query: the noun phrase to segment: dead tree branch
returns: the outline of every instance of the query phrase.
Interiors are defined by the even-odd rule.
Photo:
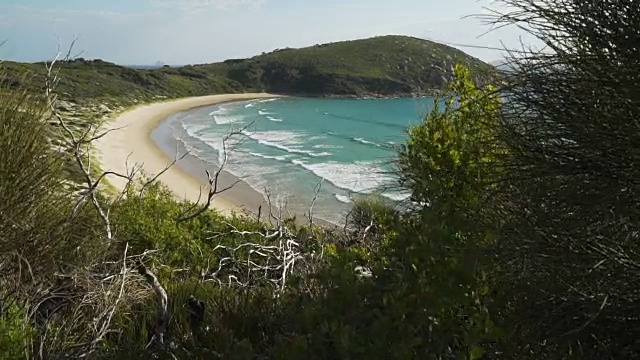
[[[216,171],[212,174],[207,170],[205,170],[208,180],[208,192],[206,197],[206,201],[203,205],[199,205],[199,201],[184,211],[176,220],[178,223],[187,222],[194,219],[202,214],[209,209],[215,196],[232,188],[242,180],[237,180],[227,187],[221,188],[219,183],[220,177],[229,159],[229,155],[240,142],[233,144],[229,147],[229,142],[233,137],[243,135],[245,130],[253,124],[248,124],[240,129],[231,131],[223,138],[222,143],[223,158]]]
[[[214,281],[221,285],[246,287],[257,286],[264,284],[270,285],[276,292],[284,291],[288,280],[292,274],[308,272],[312,266],[305,266],[301,264],[309,264],[320,259],[315,252],[308,253],[303,250],[297,238],[287,227],[282,224],[276,229],[259,231],[241,231],[231,224],[226,223],[230,230],[214,234],[212,239],[223,238],[232,235],[239,235],[249,241],[236,246],[228,246],[221,244],[215,247],[211,255],[219,258],[216,270],[204,275],[204,281]]]
[[[154,335],[151,341],[147,346],[151,345],[154,341],[159,346],[164,346],[164,336],[169,322],[168,303],[168,297],[164,288],[160,283],[156,275],[145,266],[141,259],[137,259],[137,263],[136,268],[140,275],[142,275],[155,292],[158,299],[158,316]]]
[[[139,198],[142,199],[145,189],[149,186],[157,181],[157,179],[165,173],[177,163],[183,159],[191,153],[188,151],[179,156],[178,147],[176,144],[176,155],[171,163],[165,166],[165,168],[158,173],[152,178],[145,182],[142,186],[139,191]]]
[[[317,183],[314,189],[314,196],[311,203],[307,217],[309,222],[309,226],[312,231],[313,231],[313,212],[315,204],[318,198],[318,196],[322,188],[322,185],[324,181],[324,177],[320,182]]]
[[[101,173],[94,181],[91,172],[91,167],[90,160],[85,160],[86,153],[83,147],[89,147],[92,142],[106,135],[114,129],[98,134],[97,128],[89,127],[78,136],[71,128],[57,108],[57,96],[54,92],[59,80],[58,71],[56,65],[60,57],[60,53],[54,60],[45,64],[46,69],[45,84],[45,94],[47,98],[49,109],[51,113],[58,122],[64,131],[67,143],[72,152],[76,163],[83,176],[84,181],[86,188],[81,193],[72,210],[71,216],[74,217],[83,203],[89,198],[104,223],[107,239],[111,240],[113,236],[110,222],[108,212],[100,203],[97,197],[97,189],[103,179],[108,175],[112,175],[127,179],[131,183],[137,171],[135,168],[129,173],[125,175],[109,171]]]
[[[88,351],[81,355],[80,358],[85,358],[92,354],[96,350],[98,345],[104,338],[108,334],[111,323],[116,310],[123,297],[125,288],[126,276],[128,271],[127,262],[127,255],[129,246],[128,242],[125,247],[124,253],[122,261],[123,262],[122,266],[121,275],[122,277],[119,292],[117,297],[110,309],[106,310],[103,314],[96,322],[98,322],[104,318],[104,320],[100,326],[95,326],[99,329],[95,338],[92,340]]]

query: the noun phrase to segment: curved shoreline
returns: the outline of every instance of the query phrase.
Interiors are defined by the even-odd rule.
[[[227,94],[185,98],[140,106],[124,112],[108,122],[104,130],[113,130],[106,135],[96,141],[94,145],[103,171],[111,171],[121,173],[127,173],[127,165],[130,167],[136,164],[141,167],[147,177],[152,177],[160,172],[173,161],[153,140],[150,135],[165,119],[176,113],[201,107],[215,105],[228,102],[281,97],[280,95],[261,93],[248,93],[244,94]],[[195,202],[200,198],[201,190],[206,191],[206,184],[204,180],[193,175],[177,166],[173,166],[163,174],[158,179],[172,191],[179,200],[184,199]],[[245,206],[254,207],[242,200],[243,196],[233,196],[233,187],[229,192],[218,195],[212,200],[212,207],[223,213],[241,212]],[[127,180],[113,176],[108,176],[108,181],[119,190],[125,187]],[[237,178],[228,173],[224,176],[230,181]],[[254,200],[261,202],[262,198]]]

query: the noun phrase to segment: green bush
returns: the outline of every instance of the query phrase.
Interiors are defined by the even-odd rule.
[[[409,319],[401,324],[407,333],[420,333],[420,345],[424,351],[441,356],[462,356],[471,359],[483,352],[482,344],[495,335],[495,328],[490,319],[486,305],[489,292],[482,263],[484,253],[492,246],[497,227],[487,210],[491,208],[490,197],[493,183],[498,176],[502,151],[495,140],[494,128],[499,119],[500,101],[492,88],[480,89],[472,81],[469,71],[461,66],[456,66],[454,80],[446,87],[452,94],[445,102],[445,109],[437,108],[425,117],[424,123],[410,129],[408,143],[399,153],[399,165],[401,181],[411,192],[411,199],[416,207],[413,212],[406,214],[396,236],[388,244],[387,281],[395,284],[392,307],[396,313],[395,318]]]
[[[64,189],[60,172],[50,170],[58,158],[40,162],[53,154],[46,143],[48,135],[38,116],[16,112],[4,119],[13,132],[5,136],[15,157],[0,157],[12,173],[31,181],[20,184],[0,179],[0,184],[14,194],[6,199],[25,209],[25,218],[3,217],[1,244],[12,253],[22,246],[30,264],[47,272],[33,281],[37,285],[63,290],[43,323],[26,323],[34,329],[30,342],[48,357],[77,356],[89,351],[102,358],[214,358],[237,359],[272,358],[375,358],[478,359],[484,341],[495,333],[485,306],[488,291],[480,262],[481,255],[492,242],[492,224],[483,211],[486,200],[486,184],[494,178],[498,154],[484,142],[490,139],[490,126],[482,125],[492,118],[496,103],[490,91],[476,88],[465,68],[458,67],[450,90],[460,98],[450,98],[445,109],[431,113],[422,124],[410,131],[410,143],[400,155],[400,175],[418,207],[402,214],[378,197],[357,199],[350,220],[351,234],[341,235],[286,222],[289,232],[268,239],[263,234],[270,226],[249,218],[225,217],[211,209],[189,222],[176,222],[182,212],[193,204],[177,201],[162,184],[151,184],[141,195],[139,183],[130,187],[122,199],[100,194],[97,199],[109,209],[114,238],[105,243],[102,220],[91,206],[83,206],[74,218],[69,216],[77,198]],[[152,250],[142,261],[156,276],[168,294],[169,321],[163,346],[149,343],[157,325],[158,299],[145,281],[134,271],[139,255]],[[272,250],[288,240],[295,241],[302,256],[296,261],[295,273],[289,275],[285,288],[272,286],[282,270],[250,271],[255,268],[279,265],[255,254]],[[22,339],[15,337],[17,321],[2,322],[9,328],[8,348],[17,350]],[[121,301],[117,302],[125,248],[129,257],[127,277]],[[97,322],[108,318],[110,331],[96,344]],[[200,300],[207,310],[195,320],[189,302]],[[37,193],[45,191],[52,201],[39,204]],[[22,226],[12,231],[10,220],[19,219]],[[37,309],[37,298],[27,298],[27,302]],[[29,179],[28,172],[41,174],[41,178]],[[11,240],[36,238],[25,244]],[[22,205],[19,199],[35,199]],[[228,261],[217,270],[222,258]]]
[[[371,241],[376,240],[383,234],[391,230],[399,218],[399,214],[391,203],[380,196],[372,196],[361,197],[354,200],[354,204],[347,218],[347,227],[351,228],[354,232],[355,239],[362,239]]]
[[[27,314],[24,309],[14,304],[6,304],[0,303],[0,358],[9,360],[16,359],[26,359],[30,358],[30,342],[33,335],[33,329]]]

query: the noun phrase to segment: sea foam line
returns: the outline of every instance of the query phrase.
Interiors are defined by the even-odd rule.
[[[214,122],[219,125],[224,125],[233,123],[242,122],[245,118],[244,116],[240,116],[240,115],[236,116],[224,115],[213,115]]]
[[[277,98],[273,98],[271,99],[267,99],[258,101],[258,103],[272,102],[275,101],[280,100]]]
[[[279,149],[289,153],[294,153],[308,155],[314,157],[324,157],[334,155],[329,152],[321,152],[319,153],[308,150],[300,149],[300,147],[294,147],[281,144],[264,140],[256,140],[262,145],[267,146]]]
[[[259,157],[259,158],[276,160],[281,161],[285,161],[293,155],[288,155],[276,156],[266,155],[261,153],[249,152],[249,154],[255,157]]]
[[[346,204],[349,204],[353,202],[348,196],[338,194],[334,194],[335,198],[339,201]]]
[[[316,152],[303,149],[302,146],[303,140],[299,140],[307,134],[302,132],[284,131],[274,131],[250,132],[246,130],[242,133],[246,136],[262,145],[274,148],[276,148],[289,153],[294,153],[306,155],[314,157],[323,157],[333,155],[329,152]]]
[[[389,175],[382,173],[378,163],[370,162],[343,163],[332,161],[320,163],[309,163],[295,158],[292,163],[300,166],[311,172],[317,176],[328,181],[337,187],[347,190],[364,194],[369,194],[385,185],[389,184],[394,180]]]
[[[222,106],[219,106],[218,108],[210,113],[209,116],[220,115],[222,115],[228,113],[229,109],[226,108]]]
[[[372,145],[376,147],[381,147],[381,145],[377,143],[370,141],[367,140],[363,138],[353,138],[352,140],[359,143],[367,145]]]

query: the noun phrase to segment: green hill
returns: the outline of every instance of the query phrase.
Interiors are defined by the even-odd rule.
[[[320,45],[299,49],[283,49],[244,60],[229,60],[221,64],[197,67],[204,70],[213,69],[217,72],[222,71],[229,78],[236,81],[249,88],[261,88],[269,91],[301,94],[326,95],[406,95],[442,89],[445,83],[449,80],[453,66],[457,63],[464,63],[475,73],[486,73],[490,70],[486,64],[456,49],[429,41],[403,36],[385,36],[361,40],[349,41]]]
[[[435,92],[442,89],[451,76],[453,65],[464,62],[482,81],[486,81],[492,73],[492,67],[454,48],[433,42],[405,36],[381,36],[367,39],[332,43],[297,49],[282,49],[247,59],[234,59],[218,63],[149,70],[128,68],[98,60],[79,59],[61,63],[59,91],[65,97],[79,101],[85,99],[126,96],[141,99],[146,99],[159,96],[174,97],[230,92],[264,91],[299,95],[322,96],[405,96]],[[44,73],[44,63],[26,64],[6,62],[4,78],[11,84],[22,81],[25,73],[30,71],[40,78]]]

